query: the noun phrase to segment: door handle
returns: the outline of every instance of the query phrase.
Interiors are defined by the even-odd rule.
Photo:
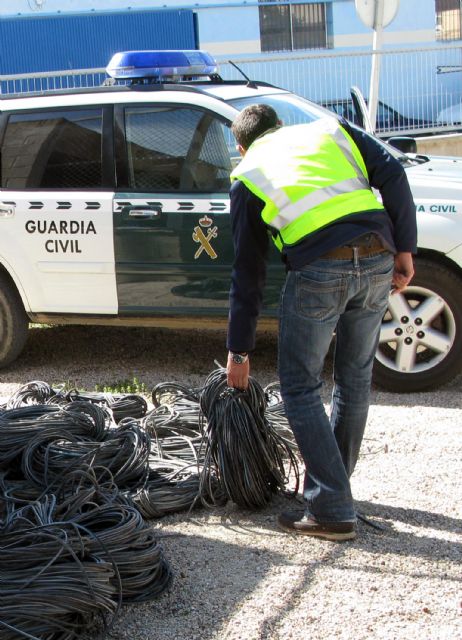
[[[6,218],[13,217],[15,214],[15,207],[16,206],[3,203],[0,203],[0,218]]]
[[[141,219],[159,219],[161,214],[161,209],[157,208],[133,207],[128,207],[124,212],[128,212],[128,216],[132,218]]]

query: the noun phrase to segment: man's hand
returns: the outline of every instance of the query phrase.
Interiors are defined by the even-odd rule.
[[[245,363],[241,364],[237,364],[233,362],[231,354],[228,354],[227,367],[227,382],[228,386],[238,389],[245,390],[248,388],[248,382],[250,367],[249,358]]]
[[[408,252],[398,252],[394,258],[394,269],[392,283],[394,288],[391,294],[401,292],[409,283],[414,275],[414,270],[412,253]]]

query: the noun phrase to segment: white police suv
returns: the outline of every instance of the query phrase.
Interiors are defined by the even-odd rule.
[[[239,159],[229,125],[239,110],[250,103],[263,102],[273,105],[286,125],[334,116],[322,107],[269,84],[246,81],[222,81],[212,58],[202,51],[158,52],[128,52],[115,55],[107,70],[114,84],[92,89],[78,89],[21,97],[5,97],[0,100],[1,179],[0,188],[0,365],[5,366],[17,358],[25,344],[29,322],[48,323],[128,324],[178,326],[225,319],[233,251],[229,220],[229,174]],[[375,380],[386,388],[402,391],[418,390],[444,383],[456,375],[462,364],[462,160],[403,154],[390,147],[406,168],[418,209],[419,245],[415,279],[405,293],[392,296],[384,319],[375,371]],[[263,318],[274,316],[283,272],[276,252],[270,266]]]

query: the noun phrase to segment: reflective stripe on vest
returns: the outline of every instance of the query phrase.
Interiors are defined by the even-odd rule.
[[[383,208],[372,192],[366,176],[366,170],[359,151],[353,141],[335,119],[327,118],[309,124],[283,128],[256,141],[244,158],[232,174],[232,179],[240,179],[255,193],[264,200],[266,205],[262,213],[263,218],[267,224],[280,231],[285,230],[281,237],[285,243],[292,244],[321,227],[346,215],[362,210]],[[304,152],[303,143],[305,139],[312,145],[312,153],[307,152],[305,160],[316,165],[318,153],[321,170],[331,170],[321,152],[329,153],[329,145],[338,147],[340,167],[332,165],[333,182],[324,187],[316,185],[329,180],[329,175],[318,177],[315,169],[312,173],[312,180],[315,186],[307,187],[309,192],[297,199],[297,195],[290,196],[292,185],[286,184],[281,185],[275,170],[278,160],[274,153],[284,144],[297,147],[301,139],[301,146],[295,150]],[[293,160],[282,148],[280,155],[280,162]],[[299,191],[303,189],[303,182],[292,186]],[[315,215],[310,215],[310,210],[319,207]],[[335,182],[335,173],[343,178]],[[356,175],[344,179],[347,173]],[[254,165],[258,164],[258,157],[263,168]],[[302,165],[294,154],[294,160]],[[298,219],[304,217],[303,224]],[[336,202],[328,203],[337,197]],[[271,173],[269,178],[264,172]],[[281,173],[286,172],[283,166]]]
[[[360,189],[370,189],[369,184],[364,176],[352,178],[315,191],[293,203],[282,189],[273,188],[267,189],[268,181],[260,169],[254,169],[245,173],[245,177],[257,186],[268,195],[279,210],[279,214],[270,221],[271,226],[279,230],[292,222],[305,212],[339,195]]]

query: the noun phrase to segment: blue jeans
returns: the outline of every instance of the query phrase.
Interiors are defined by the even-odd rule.
[[[357,461],[368,413],[373,361],[377,347],[382,319],[386,309],[393,271],[393,255],[387,252],[354,260],[317,259],[299,271],[289,271],[281,296],[279,336],[279,373],[282,395],[287,417],[306,467],[304,486],[304,496],[307,501],[307,512],[321,521],[352,521],[356,519],[349,479]],[[334,381],[330,417],[326,413],[320,394],[323,365],[335,330],[336,334],[334,364]]]

